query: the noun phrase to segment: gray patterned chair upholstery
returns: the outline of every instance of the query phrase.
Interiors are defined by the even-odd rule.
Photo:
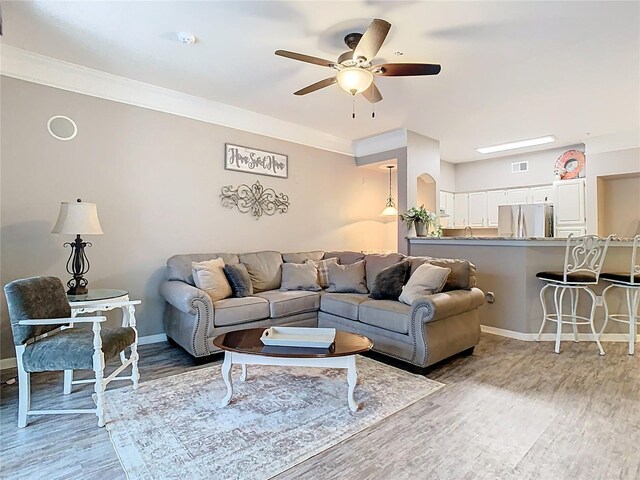
[[[65,410],[30,411],[30,373],[37,372],[86,369],[95,371],[95,389],[97,400],[97,407],[82,412],[97,414],[99,426],[104,426],[104,391],[108,382],[104,377],[105,361],[117,356],[131,345],[130,359],[123,359],[121,370],[128,365],[132,365],[131,379],[135,389],[138,381],[137,360],[137,334],[135,326],[121,327],[111,329],[101,328],[101,323],[107,319],[103,316],[87,317],[73,317],[62,282],[57,277],[35,277],[13,281],[5,286],[4,290],[7,300],[16,354],[19,382],[19,402],[18,427],[26,427],[28,416],[47,413],[65,413]],[[81,323],[90,323],[93,329],[72,328]]]

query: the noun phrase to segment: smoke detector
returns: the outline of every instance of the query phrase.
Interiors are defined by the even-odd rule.
[[[179,41],[184,44],[192,44],[196,43],[197,39],[196,38],[193,34],[186,32],[178,32],[177,35]]]

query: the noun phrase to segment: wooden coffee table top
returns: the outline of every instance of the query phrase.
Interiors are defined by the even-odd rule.
[[[317,358],[347,356],[365,352],[373,348],[373,342],[366,337],[348,332],[337,330],[334,344],[328,349],[316,348],[272,346],[266,346],[259,340],[266,328],[255,328],[229,332],[214,338],[213,343],[216,347],[226,351],[274,357]]]

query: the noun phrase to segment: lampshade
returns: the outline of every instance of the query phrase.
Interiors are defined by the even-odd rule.
[[[75,203],[65,202],[61,203],[59,215],[56,223],[52,231],[53,234],[104,234],[98,218],[96,204],[90,203],[85,203],[79,200]]]
[[[389,172],[389,194],[386,205],[382,212],[381,211],[380,216],[398,216],[398,211],[396,207],[395,202],[392,195],[392,169],[395,167],[392,165],[387,165],[386,167]]]
[[[336,77],[339,85],[345,91],[354,95],[367,90],[373,81],[373,74],[368,70],[356,67],[350,67],[339,71]]]
[[[396,207],[392,206],[386,206],[380,214],[380,216],[396,216],[398,215],[398,211]]]

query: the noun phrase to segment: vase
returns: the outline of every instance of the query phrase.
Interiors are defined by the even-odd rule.
[[[428,224],[424,222],[421,222],[417,221],[415,222],[414,223],[416,232],[416,236],[421,237],[425,237],[427,236],[428,228]]]

